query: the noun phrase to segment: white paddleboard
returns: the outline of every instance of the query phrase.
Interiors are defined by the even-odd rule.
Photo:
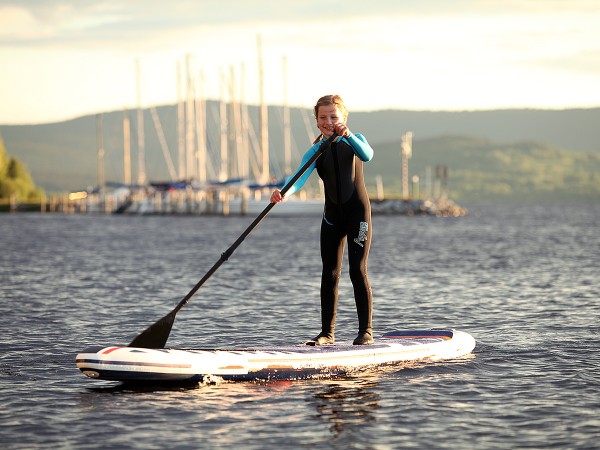
[[[467,333],[451,329],[429,330],[404,330],[390,332],[377,339],[373,345],[355,346],[350,343],[340,343],[332,345],[314,346],[305,345],[241,349],[189,350],[171,349],[152,349],[129,347],[89,347],[76,356],[76,365],[87,377],[100,380],[151,382],[170,381],[180,382],[219,378],[233,381],[283,379],[305,379],[341,375],[365,367],[409,361],[432,361],[458,358],[472,352],[476,343],[473,337]]]

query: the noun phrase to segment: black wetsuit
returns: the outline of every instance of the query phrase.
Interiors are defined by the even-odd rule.
[[[322,332],[333,335],[335,328],[338,288],[345,244],[348,240],[349,274],[352,282],[359,323],[359,333],[364,332],[372,333],[372,294],[367,273],[367,265],[372,233],[370,204],[364,181],[363,162],[371,159],[373,151],[362,135],[353,135],[349,137],[333,143],[316,162],[316,169],[324,184],[325,192],[325,204],[320,239],[322,264],[321,299]],[[313,153],[318,143],[305,154],[305,160]],[[294,186],[295,190],[302,186],[309,176],[305,174],[299,186]]]

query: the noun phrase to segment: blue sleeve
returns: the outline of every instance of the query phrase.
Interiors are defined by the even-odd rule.
[[[352,134],[352,132],[349,136],[344,138],[352,148],[357,156],[364,162],[369,161],[373,158],[374,152],[372,148],[368,143],[365,137],[361,134]]]
[[[316,166],[316,162],[315,160],[304,173],[294,184],[287,192],[286,197],[290,196],[297,191],[301,189],[308,179]],[[320,141],[313,145],[304,155],[302,159],[301,163],[299,167],[289,178],[290,179],[301,169],[315,153],[319,148],[322,142]]]

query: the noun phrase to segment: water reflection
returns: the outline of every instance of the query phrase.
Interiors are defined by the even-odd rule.
[[[335,437],[340,437],[348,429],[358,424],[362,425],[376,421],[375,413],[380,407],[381,396],[376,392],[377,380],[364,380],[352,379],[345,381],[340,381],[333,384],[329,384],[323,389],[316,392],[307,402],[315,408],[317,413],[316,417],[327,424]]]
[[[94,386],[86,388],[86,391],[100,394],[119,394],[142,393],[167,392],[179,392],[198,389],[200,385],[196,382],[156,383],[121,383],[114,385]]]

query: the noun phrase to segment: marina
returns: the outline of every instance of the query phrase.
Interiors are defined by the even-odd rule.
[[[13,197],[0,206],[0,211],[20,212],[25,211],[57,212],[73,214],[109,214],[142,215],[168,214],[183,215],[253,215],[265,208],[273,188],[282,188],[303,152],[317,136],[307,109],[300,109],[295,120],[305,123],[305,136],[295,137],[292,133],[290,109],[287,103],[287,58],[282,59],[284,97],[281,106],[270,111],[264,99],[264,83],[262,75],[262,43],[259,35],[257,40],[260,101],[257,106],[248,105],[244,97],[244,71],[231,66],[229,71],[220,71],[221,97],[216,101],[209,101],[202,95],[205,85],[204,74],[196,68],[192,57],[188,54],[178,65],[178,101],[174,108],[142,107],[142,75],[140,64],[136,60],[137,109],[123,111],[121,123],[105,123],[103,114],[95,115],[96,180],[89,180],[89,186],[76,191],[44,195],[39,203],[24,203]],[[408,162],[412,155],[413,131],[402,133],[399,149],[397,181],[402,191],[385,195],[382,177],[377,175],[373,186],[368,187],[372,193],[372,214],[455,216],[464,216],[468,211],[449,199],[447,167],[437,164],[434,177],[430,167],[424,180],[409,172]],[[315,175],[301,191],[273,210],[274,215],[290,216],[323,214],[323,183]],[[281,138],[280,150],[272,149],[269,122]],[[160,154],[150,157],[149,134],[155,135]],[[158,170],[165,174],[165,178],[158,181],[149,177]]]
[[[231,192],[227,190],[196,190],[192,188],[168,192],[152,189],[140,189],[132,190],[123,188],[107,194],[102,201],[97,194],[84,192],[61,196],[51,196],[46,203],[26,203],[12,202],[0,206],[0,212],[30,212],[80,214],[163,215],[192,215],[211,216],[218,215],[255,216],[269,204],[268,197],[270,193],[257,192],[251,196],[249,191]],[[460,217],[468,214],[468,210],[449,199],[440,198],[435,200],[421,199],[371,199],[371,210],[373,215],[402,215],[411,216],[426,215],[446,217]],[[275,207],[269,215],[290,217],[305,215],[319,217],[323,211],[323,198],[297,198],[293,197]]]

